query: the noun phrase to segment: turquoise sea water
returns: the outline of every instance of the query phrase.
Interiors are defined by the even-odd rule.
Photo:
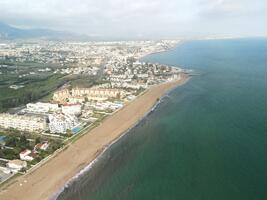
[[[260,200],[267,199],[267,39],[239,39],[237,40],[225,40],[193,41],[184,43],[171,51],[152,55],[144,59],[148,61],[188,67],[195,70],[201,74],[192,78],[188,83],[172,91],[155,110],[118,142],[112,146],[90,171],[72,183],[57,199],[62,200],[115,200],[119,199],[128,200],[146,199],[155,200]]]

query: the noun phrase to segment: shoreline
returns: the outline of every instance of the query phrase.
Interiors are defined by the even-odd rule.
[[[55,199],[72,181],[91,168],[105,152],[105,151],[133,128],[145,117],[156,108],[162,98],[171,90],[187,82],[190,78],[188,75],[184,74],[181,79],[153,86],[140,96],[128,104],[118,112],[104,120],[98,127],[96,127],[89,131],[72,144],[68,145],[66,149],[61,152],[48,162],[41,166],[37,169],[30,173],[17,178],[16,181],[7,186],[6,190],[1,190],[0,195],[0,199],[6,200],[29,199]]]
[[[143,55],[138,58],[139,61],[143,61],[144,58],[151,55],[158,54],[174,50],[174,49],[183,44],[187,41],[189,40],[186,40],[182,39],[184,40],[179,40],[174,46],[167,49],[162,50],[158,51],[154,51]]]
[[[79,179],[79,177],[90,171],[96,162],[98,162],[108,149],[110,148],[122,138],[125,136],[133,129],[143,120],[147,117],[148,117],[150,113],[154,112],[154,111],[159,105],[164,97],[166,97],[171,91],[180,86],[186,84],[187,81],[189,81],[190,77],[189,75],[186,80],[176,86],[177,87],[172,88],[169,90],[156,101],[153,107],[151,107],[151,109],[143,115],[143,117],[130,127],[123,133],[117,138],[112,141],[107,145],[106,145],[100,153],[86,166],[73,177],[65,183],[65,185],[53,194],[48,200],[56,200],[63,191],[64,193],[64,189],[67,187],[71,186],[71,184],[75,181]]]

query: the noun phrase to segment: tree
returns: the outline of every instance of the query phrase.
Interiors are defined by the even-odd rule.
[[[72,136],[72,131],[69,129],[66,130],[66,134],[68,137]]]
[[[15,147],[16,147],[18,140],[15,136],[9,136],[5,139],[6,142],[6,146]]]
[[[3,150],[4,149],[0,149],[0,158],[3,158],[5,156]]]
[[[27,143],[27,139],[25,135],[21,135],[20,138],[20,142],[23,143]]]
[[[30,144],[26,137],[24,136],[26,135],[22,135],[21,134],[19,143],[21,148],[24,149],[30,148]]]
[[[137,80],[138,78],[137,74],[136,76],[135,74],[133,77],[133,80]]]
[[[35,144],[41,143],[41,138],[39,137],[38,136],[35,140]]]
[[[23,173],[25,173],[27,170],[24,166],[20,171]]]

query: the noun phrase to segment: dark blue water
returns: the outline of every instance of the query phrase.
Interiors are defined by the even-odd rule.
[[[237,40],[219,40],[186,42],[170,52],[152,55],[144,59],[148,61],[187,67],[200,72],[201,76],[195,76],[186,84],[174,90],[163,101],[156,110],[152,113],[118,142],[110,148],[92,170],[85,174],[62,193],[58,199],[98,200],[121,199],[134,200],[138,199],[167,200],[177,199],[186,200],[262,200],[267,199],[267,39],[241,39]]]

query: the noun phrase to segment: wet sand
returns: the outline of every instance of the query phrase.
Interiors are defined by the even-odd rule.
[[[12,183],[1,188],[0,197],[1,200],[37,200],[48,199],[63,187],[68,180],[69,180],[90,163],[101,153],[106,146],[126,132],[131,127],[135,125],[139,120],[143,118],[146,113],[150,111],[152,107],[156,104],[157,100],[173,88],[186,82],[190,78],[186,75],[183,75],[181,79],[171,82],[151,87],[148,91],[128,104],[113,115],[107,118],[97,127],[93,129],[87,134],[84,135],[46,163],[42,165],[37,169],[13,180]]]

